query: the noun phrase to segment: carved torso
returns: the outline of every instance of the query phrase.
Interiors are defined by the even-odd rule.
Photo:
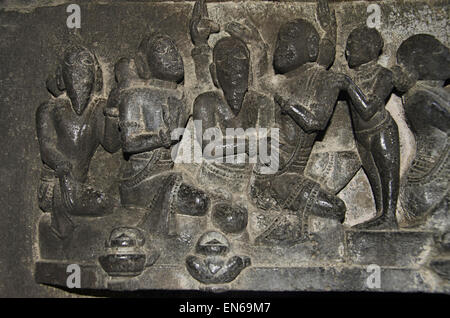
[[[169,97],[181,98],[181,92],[171,87],[164,87],[163,82],[155,83],[157,85],[140,86],[136,86],[120,90],[119,107],[121,114],[121,125],[128,127],[132,134],[149,133],[157,133],[164,125],[163,115],[170,113]],[[132,177],[147,167],[148,163],[153,160],[155,165],[162,161],[164,162],[165,171],[173,166],[170,150],[160,146],[159,148],[153,149],[130,155],[129,159],[122,167],[122,177],[127,178]]]
[[[265,104],[268,104],[267,97],[253,91],[248,91],[245,96],[240,111],[236,116],[228,105],[221,91],[217,90],[218,91],[211,91],[203,94],[198,97],[196,102],[198,109],[198,114],[205,112],[212,113],[212,117],[211,127],[219,127],[224,135],[226,132],[226,128],[243,128],[244,130],[248,128],[255,128],[265,124],[260,116],[264,115],[261,109],[266,109]],[[199,117],[193,119],[204,119]]]
[[[77,181],[82,182],[86,180],[90,162],[100,142],[100,138],[99,133],[102,133],[103,124],[100,120],[102,119],[102,106],[106,101],[102,99],[98,99],[90,102],[82,114],[78,115],[73,111],[69,100],[64,98],[59,98],[48,103],[56,135],[56,146],[57,150],[64,154],[73,166],[72,175]]]
[[[281,79],[282,86],[286,87],[285,93],[286,97],[293,100],[297,103],[308,109],[315,110],[319,110],[319,116],[323,118],[321,120],[327,122],[331,116],[339,91],[338,89],[334,87],[332,75],[319,65],[313,64],[309,64],[303,66],[287,75]],[[275,113],[275,126],[279,128],[280,138],[280,166],[279,170],[290,170],[302,173],[305,167],[311,152],[313,144],[317,136],[317,132],[307,133],[287,114],[282,114],[278,106],[274,106],[278,108]]]
[[[388,98],[391,93],[393,88],[391,71],[385,68],[373,61],[359,67],[352,72],[352,78],[355,83],[369,99],[375,97],[384,102]],[[373,128],[380,125],[387,120],[388,114],[382,104],[379,110],[375,114],[375,115],[368,120],[364,120],[352,106],[351,108],[353,125],[356,131],[360,131]]]

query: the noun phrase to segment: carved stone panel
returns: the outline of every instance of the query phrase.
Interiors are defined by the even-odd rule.
[[[78,6],[62,0],[58,5],[28,1],[10,1],[0,5],[0,89],[2,135],[2,184],[3,220],[0,227],[4,260],[0,261],[0,295],[61,295],[58,289],[46,290],[43,284],[67,289],[72,268],[79,271],[72,283],[84,290],[130,290],[377,291],[408,291],[450,293],[450,219],[448,214],[450,101],[450,66],[448,2],[439,0],[381,2],[320,0],[301,2],[246,1],[241,3],[198,0],[173,2],[81,1]],[[7,279],[7,272],[22,283]]]

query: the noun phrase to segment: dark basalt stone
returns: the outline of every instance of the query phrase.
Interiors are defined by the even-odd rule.
[[[151,266],[159,256],[159,252],[155,251],[148,252],[143,249],[145,243],[145,239],[141,231],[136,228],[120,227],[112,230],[109,240],[106,243],[107,252],[110,253],[99,257],[99,262],[105,272],[112,276],[137,276],[141,274],[145,267]]]
[[[209,208],[210,200],[204,192],[196,189],[191,186],[184,184],[183,183],[177,193],[177,198],[178,210],[180,214],[195,216],[202,216],[206,214]]]
[[[229,258],[226,262],[222,260],[207,259],[203,260],[191,255],[186,258],[186,267],[193,278],[205,284],[222,284],[231,282],[237,277],[244,268],[251,265],[250,258],[246,257],[236,256]]]
[[[230,248],[229,243],[226,237],[222,234],[218,232],[212,231],[204,234],[200,237],[197,243],[196,248],[196,252],[200,254],[207,255],[224,255],[228,253]]]
[[[82,292],[149,290],[356,291],[449,292],[450,218],[448,213],[450,101],[450,51],[444,25],[448,25],[448,2],[440,0],[377,2],[363,1],[272,2],[268,1],[223,2],[189,1],[140,3],[121,0],[81,2],[81,29],[70,29],[66,0],[50,6],[47,2],[10,0],[0,5],[0,72],[0,115],[2,221],[0,225],[0,296],[68,296],[69,265],[78,269]],[[368,8],[369,4],[379,8],[380,20]]]
[[[98,259],[103,269],[111,276],[137,276],[141,274],[144,269],[146,260],[145,254],[109,254],[111,255],[102,256]]]
[[[447,280],[450,280],[450,260],[448,259],[435,259],[430,263],[430,267],[440,276]]]
[[[226,233],[238,233],[243,231],[247,227],[248,213],[245,208],[237,206],[231,206],[225,203],[221,203],[223,204],[218,204],[213,207],[211,216],[214,225],[218,227],[221,230]]]

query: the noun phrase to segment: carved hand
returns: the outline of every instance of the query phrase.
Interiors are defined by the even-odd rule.
[[[275,93],[274,98],[275,103],[279,105],[281,109],[282,113],[286,113],[288,111],[289,107],[287,102],[282,96],[277,93]]]
[[[393,74],[393,84],[399,91],[404,92],[408,91],[411,87],[415,85],[416,81],[418,80],[418,76],[417,72],[406,70],[404,67],[397,65],[391,69]]]
[[[331,12],[328,4],[328,0],[318,0],[317,8],[316,13],[318,21],[322,29],[329,34],[332,38],[336,39],[336,30],[337,26],[335,14],[334,10],[332,11]]]
[[[72,180],[70,176],[68,175],[64,175],[59,178],[60,187],[63,204],[64,204],[66,208],[71,209],[73,209],[75,204],[74,199],[74,192],[73,194],[74,189],[74,185]]]
[[[165,148],[169,148],[171,146],[172,142],[171,137],[171,133],[170,129],[166,126],[165,126],[159,130],[159,136],[162,144]]]
[[[67,161],[64,161],[57,164],[55,172],[58,177],[66,176],[66,175],[70,174],[72,168],[72,164],[71,163]]]
[[[210,34],[219,32],[220,28],[218,24],[208,18],[208,13],[206,4],[206,0],[197,0],[194,6],[192,17],[190,21],[190,30],[191,38],[195,46],[207,44],[208,39]]]
[[[335,79],[338,87],[343,90],[348,90],[352,85],[355,86],[356,86],[353,81],[348,75],[341,73],[335,73]]]
[[[231,35],[239,38],[246,43],[252,43],[261,44],[263,41],[258,30],[253,24],[246,20],[246,25],[233,21],[225,25],[225,31]]]

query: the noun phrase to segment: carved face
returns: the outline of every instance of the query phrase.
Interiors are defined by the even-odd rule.
[[[218,41],[214,48],[213,54],[214,63],[216,70],[216,74],[218,83],[222,89],[225,97],[234,114],[237,115],[240,111],[245,94],[248,89],[250,58],[248,50],[245,44],[239,39],[232,37],[228,37]]]
[[[353,30],[350,34],[347,40],[346,48],[345,53],[348,64],[350,68],[354,68],[367,63],[373,60],[376,60],[380,54],[383,47],[383,41],[380,34],[377,30],[373,28],[368,28],[367,26],[363,26]]]
[[[94,88],[95,80],[95,61],[93,56],[87,49],[81,48],[75,48],[67,53],[64,58],[62,69],[62,75],[67,93],[72,103],[72,107],[77,114],[81,115],[87,106]]]
[[[174,42],[169,37],[162,35],[158,35],[151,38],[148,43],[147,52],[147,61],[151,72],[154,77],[158,79],[172,81],[177,83],[182,81],[184,77],[184,66],[182,58],[177,49]]]
[[[424,34],[419,34],[410,37],[401,44],[397,52],[397,59],[400,64],[404,65],[408,69],[417,72],[420,80],[446,80],[450,78],[450,50],[433,36]]]
[[[313,26],[309,22],[299,19],[282,25],[278,34],[277,42],[274,54],[274,58],[273,62],[274,68],[277,73],[285,73],[293,70],[306,63],[316,61],[318,55],[319,43],[319,35]]]

